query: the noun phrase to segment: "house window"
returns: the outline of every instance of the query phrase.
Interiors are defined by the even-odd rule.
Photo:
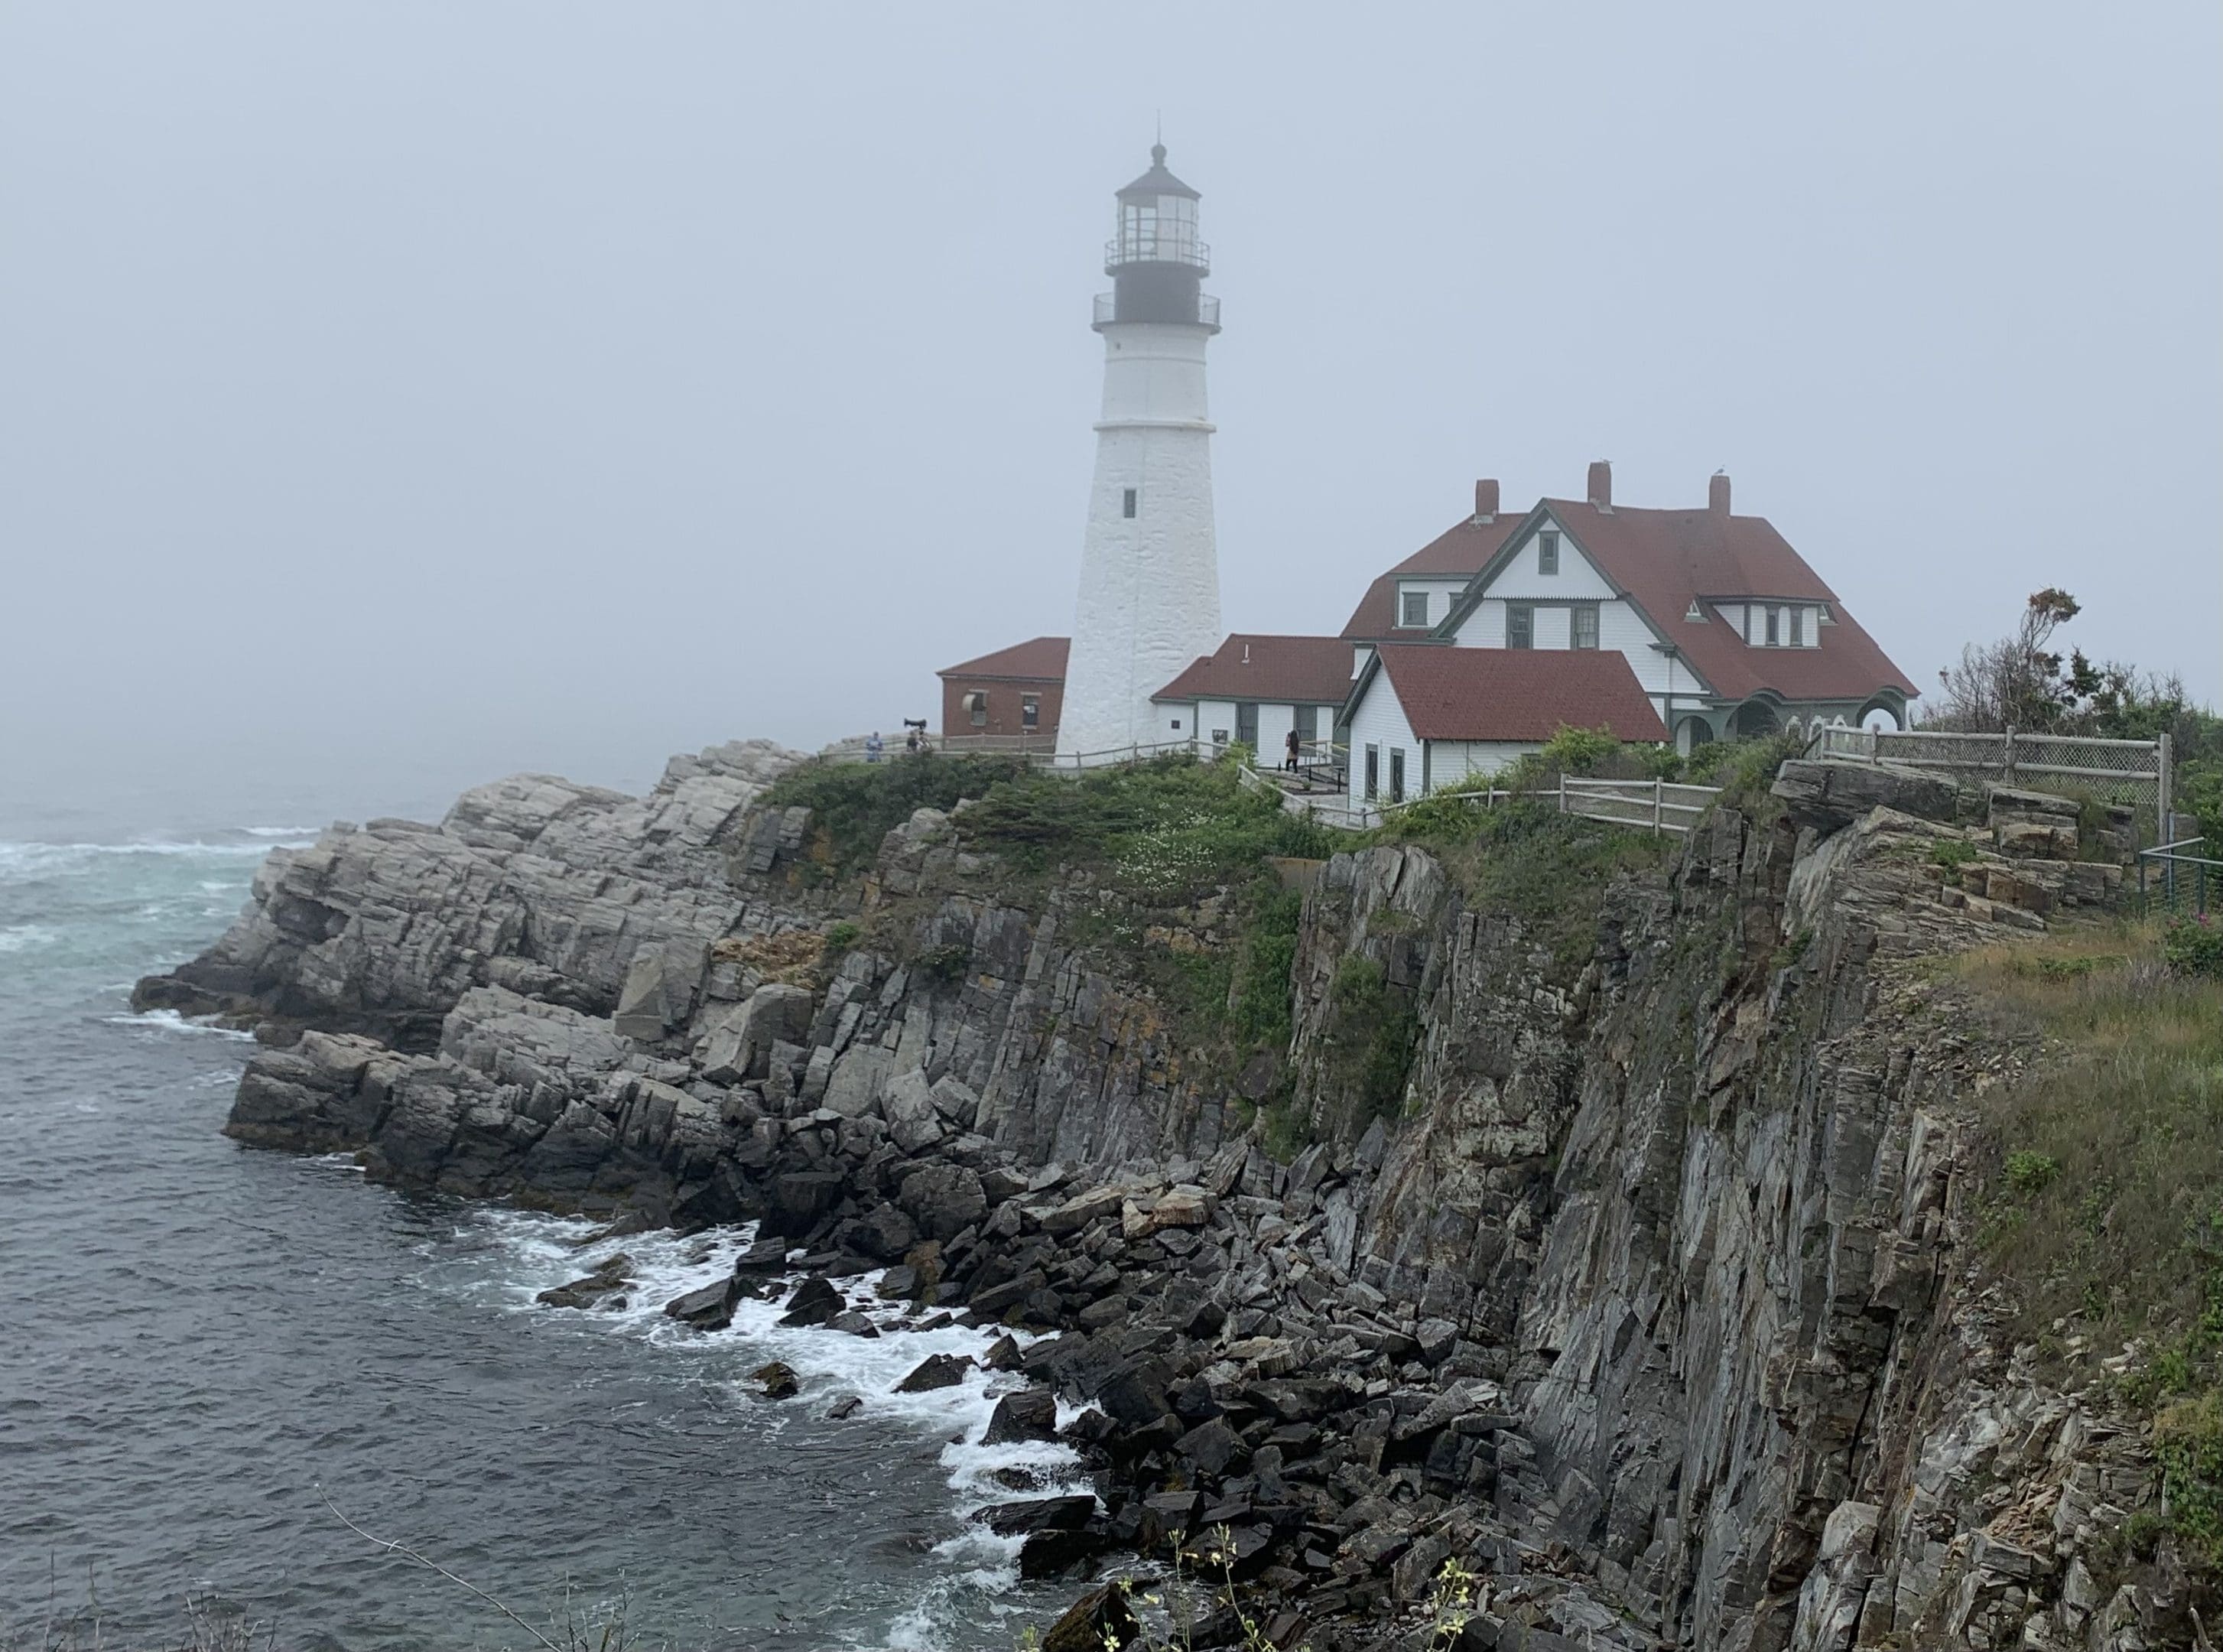
[[[1577,649],[1595,649],[1598,647],[1599,611],[1596,604],[1578,604],[1571,608],[1571,647]]]
[[[1258,741],[1258,716],[1259,708],[1257,703],[1239,703],[1237,706],[1237,738],[1238,741],[1251,747],[1255,753]]]
[[[1540,575],[1549,577],[1558,575],[1559,565],[1559,533],[1554,530],[1544,530],[1539,533],[1538,568]]]
[[[1294,727],[1300,741],[1308,743],[1314,741],[1318,736],[1318,706],[1311,704],[1300,704],[1294,707]]]
[[[1211,740],[1216,753],[1224,751],[1229,741],[1229,732],[1224,728],[1216,728],[1212,731]]]
[[[1123,516],[1127,519],[1137,518],[1138,505],[1138,489],[1128,489],[1124,491]]]
[[[1170,720],[1170,728],[1172,731],[1178,732],[1181,729],[1181,719],[1177,717]]]
[[[1389,756],[1389,791],[1391,803],[1401,803],[1405,797],[1405,753],[1402,748],[1392,748]]]
[[[965,695],[963,703],[968,714],[971,725],[975,728],[985,728],[988,720],[986,692],[976,690]]]
[[[1023,729],[1032,730],[1039,728],[1040,697],[1036,695],[1022,694],[1021,719]]]
[[[1765,609],[1765,645],[1770,646],[1779,646],[1779,608],[1771,605]]]
[[[1407,627],[1420,627],[1428,625],[1428,594],[1426,590],[1406,590],[1401,595],[1402,608],[1401,624]]]
[[[1379,760],[1379,746],[1370,742],[1365,747],[1363,780],[1363,798],[1369,802],[1375,800],[1378,793]]]
[[[1533,606],[1523,603],[1509,603],[1507,608],[1506,634],[1506,647],[1516,649],[1529,649],[1533,647]]]
[[[1794,647],[1804,646],[1804,611],[1803,608],[1792,607],[1789,611],[1789,644]]]

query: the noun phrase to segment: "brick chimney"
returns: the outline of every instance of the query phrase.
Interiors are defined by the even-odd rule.
[[[1603,513],[1610,514],[1612,510],[1611,476],[1609,461],[1593,461],[1589,466],[1586,487],[1586,501]]]
[[[1493,523],[1500,507],[1500,487],[1497,479],[1478,479],[1475,485],[1475,507],[1474,521],[1481,526]]]
[[[1709,508],[1712,515],[1725,518],[1731,514],[1731,480],[1725,472],[1716,472],[1710,480]]]

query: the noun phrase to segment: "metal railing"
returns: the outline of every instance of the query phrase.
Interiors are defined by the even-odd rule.
[[[1105,242],[1105,262],[1107,271],[1122,265],[1141,262],[1172,263],[1210,270],[1210,245],[1191,235],[1136,234],[1116,236]]]
[[[1832,725],[1817,728],[1806,751],[1809,757],[1831,757],[1938,770],[1980,779],[1997,779],[2009,785],[2065,779],[2109,801],[2135,804],[2161,837],[2172,807],[2170,737],[2145,742],[2009,730],[1998,733],[1915,730],[1873,730]]]
[[[1197,325],[1217,328],[1221,325],[1221,301],[1216,294],[1199,293],[1196,298],[1197,312],[1193,319]],[[1096,325],[1110,325],[1118,319],[1116,293],[1106,293],[1093,295],[1093,323]]]
[[[2205,851],[2205,837],[2195,837],[2138,851],[2137,858],[2138,897],[2142,910],[2188,917],[2204,917],[2215,909],[2212,903],[2223,899],[2223,861],[2195,851]]]

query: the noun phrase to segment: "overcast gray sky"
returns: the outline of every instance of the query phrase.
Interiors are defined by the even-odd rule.
[[[1335,631],[1370,577],[1453,522],[1488,474],[1517,502],[1578,489],[1586,461],[1609,457],[1625,503],[1695,506],[1716,467],[1793,541],[1918,684],[2050,583],[2087,604],[2066,637],[2223,693],[2220,10],[2210,2],[2094,5],[973,6],[480,3],[0,3],[0,787],[67,794],[101,769],[176,788],[277,769],[331,779],[368,810],[522,767],[639,785],[670,751],[750,733],[807,744],[932,710],[935,666],[1071,622],[1100,366],[1088,318],[1115,188],[1141,170],[1161,110],[1172,165],[1200,190],[1226,321],[1212,360],[1224,613],[1236,629]]]

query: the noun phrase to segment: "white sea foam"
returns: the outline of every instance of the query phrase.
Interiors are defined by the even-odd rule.
[[[211,842],[195,841],[153,841],[121,843],[0,842],[0,880],[15,881],[57,875],[79,875],[89,872],[115,857],[201,857],[227,859],[261,859],[278,848],[305,847],[309,839],[289,842]]]
[[[5,954],[35,950],[53,944],[60,938],[60,932],[47,925],[27,923],[0,927],[0,954]]]
[[[250,825],[239,829],[249,835],[265,839],[299,840],[303,843],[314,841],[320,829],[310,826]]]
[[[938,1458],[957,1509],[1090,1486],[1078,1454],[1057,1442],[981,1443],[996,1403],[1025,1379],[973,1366],[957,1385],[922,1393],[896,1394],[896,1384],[931,1354],[980,1358],[1001,1332],[954,1324],[932,1331],[909,1330],[906,1308],[878,1297],[878,1271],[830,1282],[884,1331],[877,1339],[825,1328],[782,1327],[783,1302],[743,1299],[725,1331],[699,1333],[664,1316],[662,1306],[674,1297],[728,1277],[735,1256],[753,1239],[753,1226],[692,1238],[652,1233],[599,1240],[592,1222],[493,1208],[475,1213],[473,1221],[492,1230],[510,1260],[498,1293],[511,1311],[548,1313],[534,1301],[539,1291],[581,1277],[620,1251],[631,1258],[633,1285],[622,1308],[576,1313],[577,1321],[645,1340],[733,1388],[738,1400],[753,1392],[746,1374],[771,1359],[787,1364],[798,1376],[799,1393],[778,1405],[748,1405],[752,1422],[775,1433],[797,1415],[822,1416],[835,1397],[854,1394],[862,1403],[854,1417],[880,1419],[945,1442]],[[936,1630],[955,1594],[997,1596],[1015,1588],[1020,1541],[971,1526],[932,1551],[941,1563],[923,1579],[922,1598],[889,1626],[885,1645],[894,1652],[932,1652],[942,1644]],[[1016,1492],[996,1475],[1022,1470],[1042,1489]],[[1061,1406],[1061,1423],[1074,1413]]]
[[[156,1009],[145,1012],[108,1016],[103,1018],[109,1025],[141,1027],[163,1032],[205,1035],[238,1041],[252,1042],[252,1032],[217,1025],[213,1018],[188,1018],[172,1009]]]

